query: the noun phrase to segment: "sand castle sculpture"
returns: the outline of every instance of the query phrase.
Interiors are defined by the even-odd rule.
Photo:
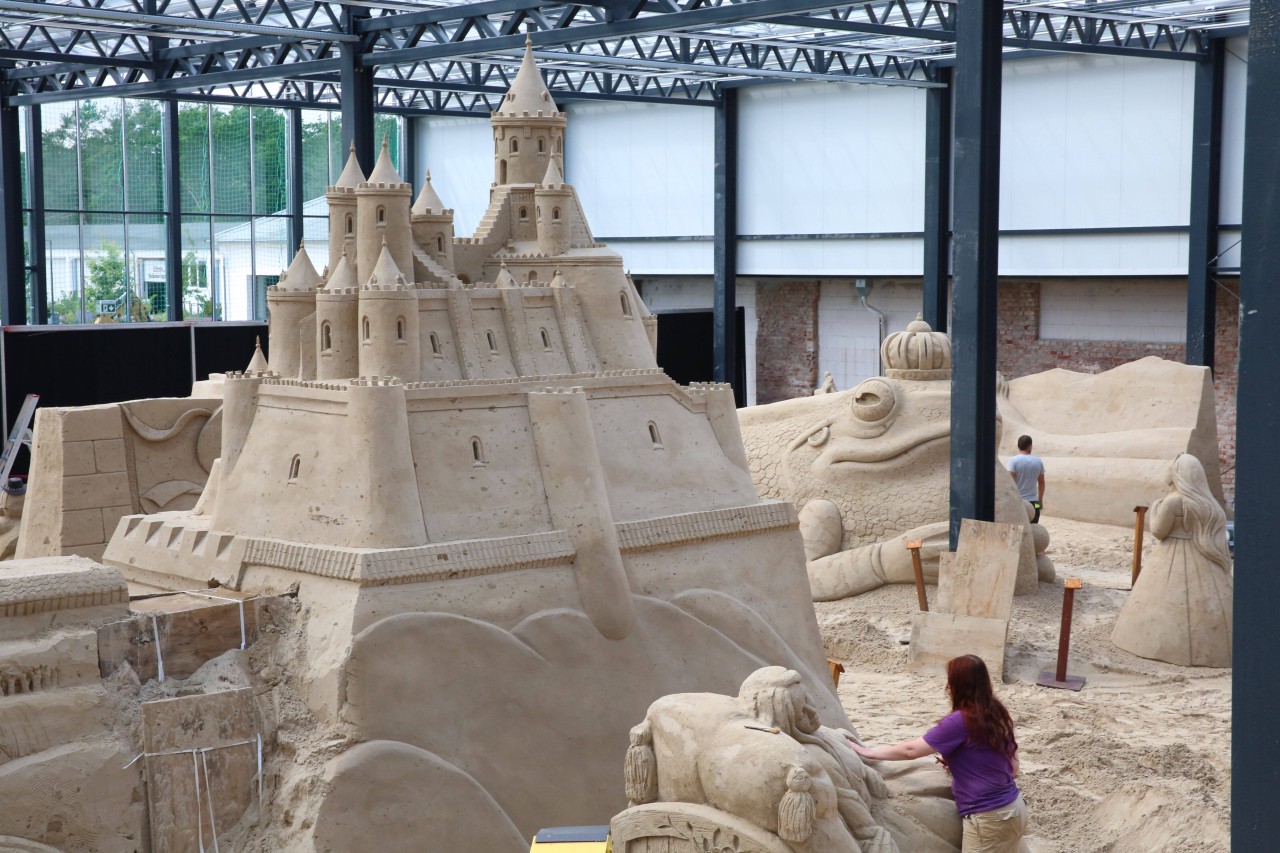
[[[849,749],[845,737],[854,732],[823,727],[799,673],[776,666],[761,668],[745,679],[736,697],[707,693],[672,694],[652,703],[643,721],[633,728],[624,771],[629,808],[611,821],[615,851],[665,850],[679,853],[709,849],[774,853],[880,853],[955,851],[960,839],[954,804],[927,797],[910,801],[918,815],[898,811],[883,778]]]
[[[1016,454],[1016,438],[1024,433],[1034,437],[1036,455],[1042,458],[1052,484],[1046,496],[1046,515],[1120,526],[1133,524],[1133,507],[1146,504],[1165,489],[1167,461],[1180,453],[1189,453],[1201,461],[1211,493],[1219,504],[1223,503],[1212,376],[1209,368],[1147,357],[1094,375],[1058,369],[999,382],[998,407],[1003,423],[1000,453],[1004,458]]]
[[[887,583],[912,583],[913,563],[904,543],[921,539],[927,579],[936,582],[938,554],[946,549],[948,531],[951,349],[949,335],[932,331],[921,318],[886,338],[881,349],[885,376],[868,379],[852,390],[831,392],[740,410],[739,416],[754,481],[761,496],[792,501],[798,507],[814,600],[828,600],[856,595]],[[1027,526],[1024,505],[1003,468],[996,478],[997,521]],[[1035,552],[1029,532],[1019,573],[1019,593],[1034,592],[1037,582]]]
[[[803,550],[793,507],[755,495],[729,386],[676,384],[654,366],[654,325],[616,255],[593,240],[574,191],[561,177],[564,123],[528,53],[493,121],[496,182],[476,236],[454,237],[451,214],[427,184],[414,204],[384,150],[367,179],[352,158],[328,196],[331,219],[328,272],[318,275],[305,248],[270,294],[270,359],[223,381],[217,454],[195,506],[137,505],[128,486],[111,480],[128,506],[90,577],[127,578],[137,599],[84,633],[85,655],[92,655],[94,629],[105,681],[84,678],[113,786],[123,799],[104,813],[73,808],[63,778],[97,792],[97,770],[73,762],[76,738],[49,736],[0,768],[0,801],[43,773],[41,822],[0,815],[0,833],[67,850],[118,850],[149,833],[154,851],[212,847],[214,824],[225,848],[363,850],[376,828],[380,851],[418,851],[427,837],[437,849],[517,853],[541,826],[600,823],[627,806],[616,780],[627,745],[627,728],[658,696],[689,691],[732,691],[765,661],[799,672],[824,723],[849,726],[830,683],[802,564]],[[121,412],[97,414],[111,428],[74,435],[36,429],[36,457],[56,446],[59,462],[120,448]],[[153,413],[146,421],[199,444],[206,432]],[[70,701],[60,689],[43,688],[54,711]],[[0,740],[12,736],[14,718],[0,713]],[[260,609],[284,621],[261,627]],[[64,497],[68,477],[49,469]],[[66,842],[92,829],[92,842]]]
[[[1224,513],[1213,494],[1199,460],[1189,454],[1179,454],[1167,468],[1168,494],[1154,503],[1146,520],[1157,542],[1119,616],[1111,639],[1116,645],[1139,656],[1184,666],[1230,667],[1232,660],[1232,563],[1227,545]]]

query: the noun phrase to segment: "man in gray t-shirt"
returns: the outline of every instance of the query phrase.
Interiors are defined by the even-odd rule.
[[[1017,443],[1019,453],[1010,459],[1007,467],[1016,485],[1023,500],[1031,502],[1034,509],[1033,523],[1038,523],[1041,511],[1045,487],[1044,465],[1040,459],[1032,454],[1033,442],[1029,435],[1021,435]]]

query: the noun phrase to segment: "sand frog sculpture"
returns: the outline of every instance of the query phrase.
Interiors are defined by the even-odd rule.
[[[832,392],[740,410],[739,417],[752,477],[761,496],[792,501],[799,509],[810,583],[815,600],[830,600],[857,595],[888,583],[912,583],[914,570],[906,542],[920,539],[927,580],[936,580],[938,554],[948,547],[951,357],[949,335],[933,331],[920,317],[903,331],[887,336],[881,350],[884,375],[867,379],[852,390]],[[996,477],[997,521],[1027,526],[1025,507],[1008,476],[1001,468]],[[1028,534],[1020,574],[1035,577],[1035,554]]]

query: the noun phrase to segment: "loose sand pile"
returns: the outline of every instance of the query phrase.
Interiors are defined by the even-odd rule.
[[[1017,723],[1023,767],[1019,782],[1028,803],[1034,836],[1027,841],[1033,853],[1136,853],[1226,851],[1229,845],[1231,670],[1184,668],[1141,659],[1112,645],[1108,637],[1128,593],[1133,530],[1049,518],[1044,521],[1052,536],[1049,553],[1058,568],[1058,584],[1042,584],[1037,595],[1014,598],[1004,684],[996,687]],[[838,694],[865,742],[881,745],[920,735],[949,709],[942,679],[908,674],[906,639],[916,604],[914,588],[897,584],[848,600],[815,604],[828,655],[847,664]],[[1088,679],[1080,693],[1035,686],[1038,672],[1055,668],[1062,602],[1061,577],[1081,577],[1085,587],[1076,593],[1069,672]]]

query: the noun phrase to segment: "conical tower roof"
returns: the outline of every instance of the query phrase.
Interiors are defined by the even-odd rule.
[[[342,289],[358,287],[354,266],[349,259],[344,251],[336,266],[331,272],[326,281],[324,286],[326,290],[333,291]]]
[[[563,176],[557,162],[557,158],[553,156],[549,158],[548,168],[542,181],[542,187],[558,187],[564,184]]]
[[[260,372],[267,372],[269,369],[268,361],[262,351],[259,337],[255,337],[255,350],[251,360],[247,368],[247,372],[251,373]]]
[[[384,238],[378,260],[367,284],[371,286],[376,285],[383,286],[401,284],[405,282],[404,275],[394,261]]]
[[[293,291],[302,291],[313,290],[320,284],[320,277],[311,261],[303,243],[299,248],[287,270],[282,273],[278,285],[282,290]]]
[[[514,80],[497,113],[504,116],[522,116],[526,111],[533,117],[539,110],[545,115],[556,114],[558,110],[538,70],[533,57],[531,39],[526,37],[524,57]]]
[[[499,288],[514,288],[519,286],[517,282],[504,263],[500,271],[495,280],[495,286]]]
[[[435,191],[431,183],[430,171],[427,170],[422,188],[418,197],[411,208],[411,213],[416,214],[442,213],[446,209],[444,204]]]
[[[372,172],[367,179],[368,184],[391,184],[396,185],[405,183],[390,160],[388,139],[384,137],[378,159]]]
[[[352,142],[349,151],[349,156],[343,170],[334,186],[341,188],[355,188],[366,180],[357,159],[355,146]]]

